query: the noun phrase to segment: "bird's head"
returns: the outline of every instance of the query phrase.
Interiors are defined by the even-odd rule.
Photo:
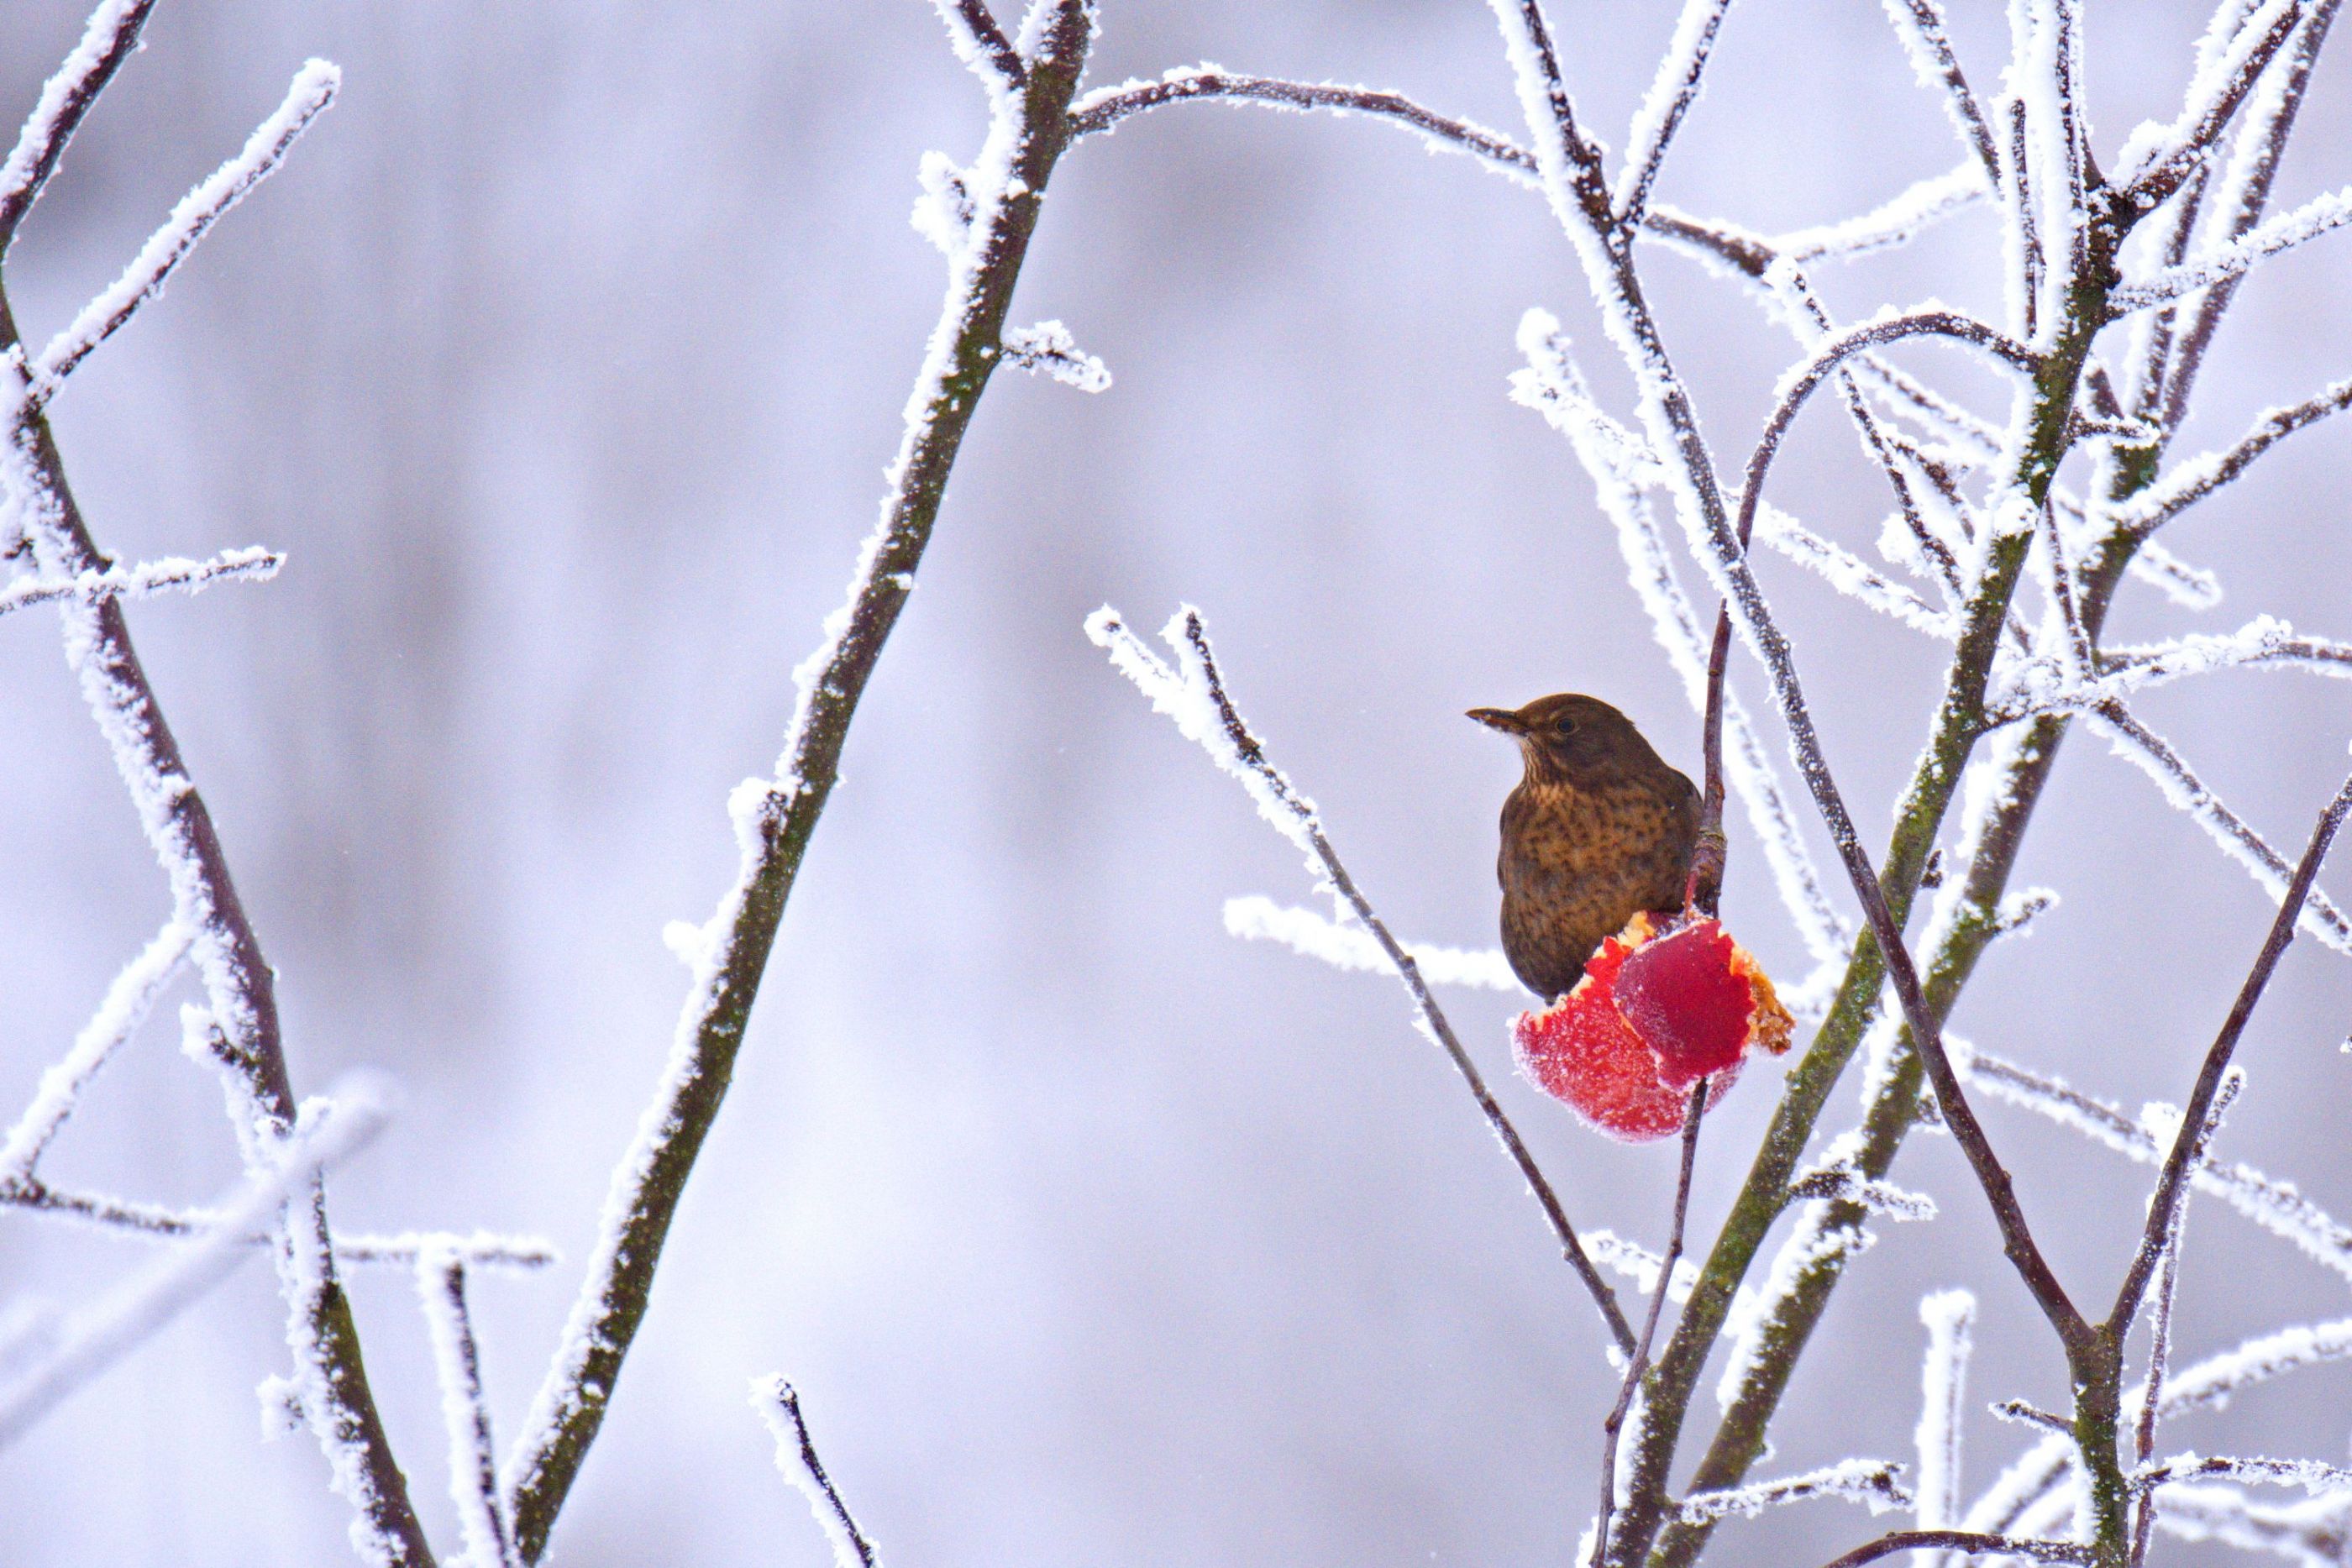
[[[1517,709],[1474,708],[1466,716],[1518,741],[1530,778],[1574,777],[1619,759],[1650,750],[1631,720],[1612,705],[1581,694],[1559,694],[1537,699]]]

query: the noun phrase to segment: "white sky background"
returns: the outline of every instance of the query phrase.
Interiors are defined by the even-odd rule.
[[[899,1568],[1560,1563],[1591,1507],[1602,1335],[1487,1133],[1400,991],[1224,936],[1227,896],[1305,900],[1289,845],[1086,643],[1080,621],[1106,599],[1151,626],[1196,601],[1274,757],[1321,806],[1339,851],[1402,936],[1479,946],[1492,940],[1494,817],[1515,765],[1460,716],[1559,688],[1605,695],[1695,771],[1697,725],[1678,693],[1566,443],[1505,395],[1531,304],[1600,349],[1571,256],[1537,196],[1369,122],[1177,107],[1077,148],[1056,177],[1013,315],[1060,319],[1118,378],[1099,398],[1000,377],[972,430],[919,588],[852,733],[844,779],[785,921],[733,1090],[556,1549],[565,1564],[821,1563],[825,1547],[784,1483],[743,1382],[781,1371],[799,1386],[829,1467]],[[376,1145],[332,1183],[339,1223],[547,1233],[577,1259],[667,1047],[685,972],[661,946],[663,923],[703,919],[734,866],[725,793],[783,733],[792,668],[838,600],[936,310],[940,262],[907,222],[919,155],[968,158],[982,127],[979,94],[919,0],[780,5],[165,5],[30,223],[8,268],[18,320],[37,341],[108,279],[194,179],[238,146],[306,55],[346,73],[335,109],[59,398],[67,466],[102,544],[130,559],[260,542],[286,549],[284,572],[131,609],[131,622],[279,974],[297,1088],[388,1070],[406,1102]],[[1996,950],[1955,1028],[2131,1107],[2183,1096],[2272,906],[2135,768],[2071,737],[2017,882],[2063,894],[2030,940]],[[0,1563],[335,1563],[345,1552],[337,1500],[306,1437],[263,1445],[252,1387],[284,1357],[271,1281],[260,1266],[0,1456]],[[166,912],[166,894],[39,611],[0,622],[0,1098],[12,1110]],[[1958,160],[1871,0],[1742,0],[1660,198],[1767,230],[1843,217]],[[1932,1226],[1882,1227],[1801,1373],[1760,1477],[1851,1454],[1908,1458],[1925,1291],[1966,1283],[1979,1299],[1963,1488],[1970,1493],[2030,1436],[1982,1415],[1987,1400],[2063,1401],[2062,1365],[1948,1139],[1916,1138],[1895,1176],[1940,1197]],[[1487,9],[1468,0],[1108,0],[1092,81],[1202,59],[1393,88],[1493,125],[1517,125]],[[2261,611],[2352,636],[2351,423],[2296,437],[2238,491],[2167,529],[2230,595],[2197,616],[2127,588],[2112,639],[2228,629]],[[2240,1058],[2251,1085],[2219,1146],[2349,1210],[2352,967],[2300,942]],[[2288,673],[2168,686],[2140,707],[2263,830],[2298,848],[2345,764],[2352,688]],[[1784,561],[1763,566],[1874,852],[1933,700],[1936,648],[1836,599]],[[234,1179],[217,1090],[173,1051],[169,1005],[94,1092],[54,1170],[131,1196],[194,1201]],[[2352,372],[2352,236],[2266,269],[2242,294],[2179,451],[2231,438],[2253,412]],[[2136,1231],[2149,1174],[2004,1107],[1987,1108],[2028,1208],[2076,1293],[2104,1301]],[[2190,1215],[2176,1341],[2183,1355],[2345,1306],[2342,1283],[2201,1198]],[[1731,287],[1664,253],[1646,263],[1727,470],[1791,354]],[[1507,1101],[1580,1224],[1662,1235],[1674,1156],[1590,1134],[1515,1079]],[[425,1333],[406,1277],[354,1282],[375,1385],[436,1539],[454,1542]],[[2171,112],[2202,9],[2094,5],[2089,43],[2095,147]],[[2352,1381],[2338,1369],[2183,1420],[2167,1446],[2344,1458]],[[1613,144],[1672,20],[1664,5],[1574,4],[1555,12],[1588,122]],[[578,1278],[480,1278],[474,1292],[502,1437],[520,1421]],[[1778,470],[1774,500],[1821,531],[1865,549],[1887,508],[1825,401]],[[1990,311],[1990,215],[1948,225],[1916,252],[1823,273],[1835,307],[1937,297]],[[141,1244],[0,1214],[0,1296],[94,1291],[142,1260]],[[1892,1522],[1831,1501],[1731,1523],[1724,1563],[1823,1560]],[[2352,180],[2351,39],[2336,40],[2281,186],[2284,203]],[[80,30],[80,0],[0,7],[0,118],[12,122]],[[1767,1068],[1707,1122],[1696,1222],[1711,1234],[1769,1101]],[[1791,979],[1801,957],[1749,841],[1735,835],[1728,913]],[[1447,998],[1457,1026],[1498,1080],[1514,1002],[1473,992]],[[1956,5],[1960,45],[1991,92],[1999,9]]]

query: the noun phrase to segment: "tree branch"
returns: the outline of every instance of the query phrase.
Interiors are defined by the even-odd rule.
[[[173,272],[219,218],[280,165],[291,146],[331,102],[340,85],[340,71],[329,62],[313,58],[298,72],[280,108],[254,132],[242,150],[183,198],[114,284],[86,305],[79,315],[45,347],[30,372],[29,405],[37,410],[91,350],[125,324],[142,305],[158,296]]]
[[[499,1494],[490,1418],[481,1383],[478,1349],[466,1293],[466,1261],[456,1249],[438,1239],[418,1249],[414,1274],[432,1346],[448,1442],[449,1488],[464,1535],[468,1568],[520,1568]]]
[[[1888,0],[1885,8],[1922,82],[1941,84],[1948,113],[1990,183],[1997,186],[2001,179],[2001,163],[1988,123],[1957,59],[1938,0]]]
[[[1073,106],[1070,118],[1073,139],[1114,130],[1120,121],[1145,110],[1174,103],[1219,100],[1302,111],[1323,110],[1343,114],[1359,113],[1389,120],[1420,132],[1434,149],[1466,152],[1517,182],[1533,186],[1538,175],[1535,156],[1500,134],[1466,120],[1444,116],[1395,92],[1335,83],[1310,83],[1230,72],[1213,66],[1173,68],[1158,81],[1134,81],[1089,92]]]
[[[2089,1563],[2095,1560],[2092,1547],[2063,1542],[2021,1539],[2001,1535],[1954,1530],[1911,1530],[1893,1532],[1854,1549],[1832,1561],[1824,1568],[1853,1568],[1903,1551],[1924,1549],[1953,1550],[1970,1555],[2002,1555],[2025,1557],[2038,1562]]]
[[[1636,114],[1628,136],[1627,157],[1619,175],[1612,206],[1615,224],[1629,227],[1639,225],[1665,156],[1684,119],[1699,94],[1706,64],[1730,0],[1686,0],[1673,39],[1659,62],[1654,84]]]
[[[12,243],[20,222],[45,188],[70,139],[98,97],[138,46],[139,37],[155,0],[103,0],[91,14],[78,47],[47,82],[5,165],[0,165],[0,256]]]
[[[994,19],[985,0],[933,0],[949,35],[952,52],[992,90],[1017,91],[1024,82],[1026,71],[1024,64]]]
[[[1650,1351],[1682,1250],[1694,1171],[1696,1145],[1711,1081],[1704,1076],[1696,1083],[1686,1108],[1681,1140],[1681,1154],[1670,1232],[1638,1343],[1629,1357],[1618,1396],[1603,1425],[1600,1504],[1591,1563],[1595,1568],[1607,1560],[1610,1526],[1615,1499],[1619,1441],[1636,1394],[1649,1368]]]
[[[231,1106],[247,1166],[258,1170],[296,1126],[297,1108],[285,1060],[272,975],[239,897],[216,831],[136,652],[119,598],[64,603],[67,656],[173,894],[174,917],[193,928],[192,959],[203,981],[231,1076]],[[337,1277],[322,1193],[316,1185],[283,1207],[275,1257],[306,1411],[370,1550],[399,1568],[429,1568],[433,1559],[374,1404],[350,1305]],[[96,546],[68,486],[50,427],[36,399],[5,283],[0,281],[0,357],[9,406],[0,424],[0,478],[16,499],[38,575],[52,580],[106,574],[114,565]],[[59,148],[134,41],[144,6],[101,7],[75,57],[51,81],[9,165],[26,203],[53,170]]]
[[[168,591],[194,593],[216,581],[231,580],[263,581],[274,577],[284,562],[284,556],[255,546],[222,552],[204,561],[173,557],[127,568],[118,566],[61,579],[28,578],[0,589],[0,615],[38,604],[77,599],[145,598]]]
[[[2140,1242],[2107,1321],[2117,1341],[2128,1330],[2147,1289],[2199,1156],[2221,1087],[2242,1033],[2281,956],[2293,940],[2306,897],[2347,810],[2352,810],[2352,776],[2347,779],[2321,815],[2281,903],[2280,909],[2230,1012],[2205,1057],[2151,1202]]]
[[[781,1376],[751,1379],[751,1402],[770,1428],[776,1444],[775,1461],[780,1470],[805,1497],[832,1549],[835,1568],[878,1568],[875,1547],[856,1521],[826,1470],[810,1436],[794,1388]]]
[[[796,673],[799,700],[775,778],[748,780],[730,802],[742,853],[739,873],[710,922],[660,1086],[633,1145],[614,1174],[604,1233],[510,1464],[509,1513],[522,1560],[536,1563],[603,1420],[625,1355],[642,1322],[665,1242],[688,1177],[721,1104],[781,920],[815,827],[835,780],[849,725],[887,640],[909,594],[961,443],[999,355],[1008,309],[1050,178],[1070,135],[1067,114],[1085,61],[1093,19],[1091,0],[1054,0],[1019,94],[992,95],[990,131],[969,183],[976,205],[971,224],[951,253],[947,297],[915,392],[877,530],[867,539],[844,606],[826,623],[824,641]]]

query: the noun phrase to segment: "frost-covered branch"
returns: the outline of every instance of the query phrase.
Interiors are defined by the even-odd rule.
[[[5,254],[21,220],[42,192],[79,124],[121,66],[138,47],[139,36],[155,0],[105,0],[92,11],[77,47],[46,83],[5,164],[0,166],[0,254]]]
[[[226,1073],[229,1114],[249,1172],[271,1170],[273,1154],[296,1127],[298,1107],[287,1068],[271,972],[243,907],[214,824],[137,653],[119,597],[62,601],[66,654],[173,893],[173,919],[191,928],[190,959],[205,989],[208,1051]],[[322,1191],[315,1181],[279,1208],[275,1255],[300,1403],[329,1461],[334,1485],[356,1509],[355,1541],[383,1563],[422,1568],[433,1560],[376,1409],[349,1302],[337,1278]],[[14,504],[36,579],[62,581],[110,571],[74,498],[39,399],[55,385],[52,372],[88,350],[120,316],[85,312],[81,324],[60,336],[60,359],[36,375],[19,340],[0,341],[0,488]],[[20,151],[48,137],[48,150],[26,152],[30,192],[54,165],[57,149],[135,37],[138,7],[102,9],[76,57],[51,84]],[[181,207],[193,226],[174,242],[161,235],[129,275],[131,295],[107,294],[127,315],[219,209],[206,185]],[[315,63],[298,77],[293,116],[305,121],[331,86],[332,68]],[[258,166],[231,162],[227,200],[249,186]],[[273,164],[283,145],[267,143],[261,159]],[[14,324],[0,288],[0,323]]]
[[[2063,660],[2045,654],[2020,662],[2010,670],[2002,694],[1988,704],[1988,719],[1997,725],[2043,713],[2093,711],[2150,686],[2251,664],[2294,662],[2294,653],[2324,664],[2326,644],[2294,636],[2291,626],[2266,614],[2231,633],[2191,633],[2164,643],[2103,657],[2090,652],[2088,632],[2076,616],[2068,616],[2070,646]],[[2053,595],[2070,608],[2074,599],[2062,589]],[[2085,673],[2095,658],[2101,672],[2094,677]]]
[[[278,167],[293,144],[331,101],[341,83],[339,68],[325,60],[311,59],[297,74],[280,108],[254,132],[243,149],[182,199],[116,281],[93,299],[46,346],[32,368],[31,404],[38,407],[89,353],[129,320],[142,305],[159,295],[169,277],[220,217]]]
[[[90,1019],[77,1035],[66,1056],[45,1073],[32,1103],[0,1143],[0,1201],[9,1201],[33,1183],[36,1166],[47,1146],[77,1108],[81,1092],[145,1019],[163,988],[177,973],[194,938],[193,927],[174,917],[117,976]]]
[[[2337,382],[2301,403],[2270,410],[2256,418],[2246,435],[2226,450],[2210,452],[2181,463],[2114,514],[2114,525],[2144,536],[2240,476],[2253,461],[2286,437],[2352,405],[2352,377]]]
[[[2120,1289],[2110,1319],[2119,1339],[2137,1313],[2201,1150],[2239,1040],[2277,965],[2300,924],[2299,915],[2318,871],[2352,803],[2352,777],[2348,777],[2322,813],[2282,901],[2280,909],[2221,1028],[2206,1054],[2150,1204],[2139,1247]]]
[[[1952,1551],[1971,1556],[2015,1556],[2038,1562],[2088,1563],[2095,1560],[2091,1546],[2060,1541],[2026,1538],[1959,1530],[1921,1529],[1893,1532],[1858,1547],[1830,1562],[1824,1568],[1853,1568],[1906,1551]]]
[[[933,0],[949,35],[950,47],[958,58],[992,90],[1017,91],[1025,78],[1025,67],[992,16],[985,0]]]
[[[2352,1490],[2352,1469],[2311,1459],[2287,1459],[2261,1457],[2202,1457],[2189,1452],[2135,1471],[2130,1479],[2135,1490],[2151,1490],[2176,1482],[2216,1478],[2242,1484],[2269,1484],[2298,1487],[2312,1494]]]
[[[730,800],[740,853],[738,873],[696,944],[693,978],[655,1095],[613,1178],[588,1274],[512,1454],[509,1512],[520,1558],[537,1563],[600,1425],[645,1312],[660,1255],[686,1184],[720,1106],[786,903],[835,781],[850,724],[884,645],[911,591],[962,439],[1000,355],[1010,303],[1052,174],[1072,134],[1067,113],[1085,64],[1094,20],[1090,0],[1047,0],[1023,29],[1029,51],[1019,92],[991,92],[989,130],[977,160],[961,177],[972,218],[948,244],[949,276],[942,309],[907,406],[908,417],[875,530],[865,542],[844,604],[826,621],[818,648],[794,671],[798,699],[774,776],[746,780]]]
[[[80,1221],[118,1235],[164,1240],[201,1238],[216,1227],[220,1216],[214,1209],[142,1203],[55,1186],[34,1178],[0,1186],[0,1204],[26,1212]],[[429,1248],[442,1249],[472,1268],[531,1270],[550,1266],[561,1260],[557,1249],[544,1238],[476,1232],[414,1231],[391,1234],[335,1233],[331,1249],[336,1262],[413,1268],[420,1252]],[[245,1239],[251,1246],[268,1246],[275,1240],[269,1232],[258,1231]]]
[[[2145,124],[2127,138],[2119,154],[2114,180],[2140,207],[2150,208],[2170,197],[2195,169],[2210,158],[2221,131],[2284,46],[2302,15],[2304,0],[2267,0],[2242,23],[2225,53],[2206,61],[2189,86],[2181,112],[2169,125]]]
[[[284,555],[256,546],[224,551],[204,561],[173,556],[127,568],[119,566],[78,573],[69,578],[27,578],[0,588],[0,614],[39,604],[79,599],[88,601],[108,598],[146,598],[166,591],[196,592],[214,582],[226,580],[268,580],[284,563]]]
[[[1700,91],[1706,63],[1730,0],[1685,0],[1676,28],[1658,66],[1653,86],[1636,111],[1628,135],[1626,159],[1619,173],[1612,203],[1614,220],[1619,225],[1639,225],[1672,141]]]
[[[1971,1351],[1976,1298],[1965,1290],[1947,1290],[1922,1298],[1918,1313],[1929,1334],[1921,1364],[1922,1405],[1914,1437],[1917,1459],[1917,1522],[1924,1529],[1954,1527],[1960,1521],[1961,1411],[1964,1406],[1967,1371]],[[1924,1551],[1915,1557],[1915,1568],[1939,1568],[1940,1555]]]
[[[1523,114],[1529,129],[1538,176],[1559,221],[1574,235],[1586,232],[1600,233],[1613,224],[1613,214],[1601,152],[1581,131],[1540,0],[1489,0],[1503,36]]]
[[[500,1500],[490,1418],[481,1383],[478,1348],[466,1296],[466,1262],[455,1249],[436,1240],[419,1249],[415,1267],[415,1282],[433,1352],[449,1448],[450,1494],[460,1521],[469,1568],[520,1568]]]
[[[1389,973],[1392,968],[1387,954],[1369,928],[1336,923],[1314,909],[1282,905],[1259,894],[1227,899],[1222,916],[1226,933],[1240,939],[1271,941],[1345,971]],[[1500,949],[1468,949],[1411,942],[1401,944],[1425,980],[1437,985],[1455,985],[1519,995],[1525,993]]]
[[[1874,1513],[1913,1507],[1913,1496],[1903,1485],[1904,1466],[1885,1460],[1853,1458],[1811,1471],[1727,1490],[1697,1493],[1685,1499],[1679,1509],[1680,1517],[1689,1522],[1708,1522],[1734,1516],[1753,1517],[1777,1506],[1827,1497],[1866,1503]]]
[[[2268,258],[2352,223],[2352,186],[2317,198],[2296,210],[2263,223],[2237,240],[2180,266],[2166,268],[2137,283],[2126,283],[2110,292],[2111,319],[2172,301],[2198,290],[2210,288],[2239,277]]]
[[[2292,869],[2280,854],[2203,782],[2168,742],[2147,728],[2119,701],[2109,700],[2088,710],[2119,755],[2135,764],[2155,783],[2168,802],[2189,816],[2274,897],[2288,884]],[[2352,921],[2323,891],[2311,890],[2302,918],[2317,938],[2339,951],[2352,953]]]
[[[1660,1260],[1658,1286],[1653,1290],[1640,1336],[1625,1364],[1617,1400],[1603,1422],[1603,1441],[1600,1473],[1600,1500],[1589,1563],[1594,1568],[1607,1560],[1611,1524],[1617,1497],[1619,1444],[1648,1368],[1658,1325],[1671,1291],[1670,1287],[1682,1256],[1698,1136],[1704,1119],[1711,1080],[1702,1076],[1692,1089],[1685,1109],[1680,1141],[1680,1161],[1668,1239]]]
[[[1002,350],[1006,362],[1086,392],[1097,393],[1108,390],[1114,379],[1102,360],[1079,349],[1066,328],[1060,320],[1047,320],[1030,328],[1008,329],[1003,340]]]
[[[1909,589],[1882,574],[1860,558],[1816,534],[1779,509],[1767,506],[1759,512],[1757,539],[1822,578],[1843,596],[1927,635],[1948,642],[1958,637],[1958,623],[1955,616],[1927,602]]]
[[[1135,80],[1087,93],[1072,107],[1071,120],[1073,138],[1110,131],[1129,116],[1163,105],[1196,101],[1249,103],[1297,111],[1328,110],[1342,114],[1358,113],[1388,120],[1421,133],[1432,150],[1467,152],[1509,178],[1532,185],[1537,174],[1535,156],[1502,135],[1467,120],[1440,114],[1401,94],[1353,85],[1305,82],[1232,72],[1213,65],[1171,69],[1157,81]]]
[[[2197,1189],[2219,1197],[2252,1222],[2292,1244],[2317,1263],[2352,1281],[2352,1228],[2335,1219],[2292,1186],[2242,1162],[2224,1164],[2208,1158],[2197,1166],[2193,1178]],[[2165,1146],[2149,1128],[2116,1107],[2071,1088],[2060,1080],[2034,1072],[1990,1053],[1979,1052],[1969,1065],[1969,1077],[1997,1097],[2067,1127],[2140,1163],[2154,1166],[2161,1163]]]
[[[248,1254],[247,1237],[270,1226],[280,1208],[303,1207],[322,1169],[356,1151],[380,1130],[386,1116],[383,1090],[364,1080],[341,1085],[326,1099],[306,1104],[290,1132],[254,1166],[237,1191],[220,1207],[220,1220],[197,1243],[173,1250],[53,1332],[46,1355],[0,1389],[0,1448],[5,1448],[69,1395],[162,1329],[232,1272]]]
[[[2242,237],[2260,221],[2339,0],[2317,0],[2306,5],[2281,69],[2265,74],[2245,111],[2210,205],[2209,233],[2222,242]],[[2151,378],[2147,408],[2158,411],[2166,430],[2178,430],[2184,422],[2203,361],[2241,281],[2233,277],[2200,295],[2159,375]],[[2167,262],[2178,266],[2186,256],[2169,255]]]
[[[1612,1289],[1601,1279],[1550,1185],[1455,1034],[1412,955],[1398,942],[1335,852],[1313,806],[1265,757],[1263,747],[1243,721],[1224,687],[1197,611],[1186,606],[1167,625],[1162,634],[1177,658],[1173,668],[1129,628],[1114,611],[1106,606],[1087,619],[1087,635],[1179,730],[1244,786],[1264,818],[1303,852],[1309,870],[1375,943],[1413,1000],[1419,1028],[1447,1054],[1489,1126],[1533,1191],[1564,1252],[1621,1349],[1631,1356],[1637,1343]]]
[[[752,1378],[751,1387],[751,1401],[769,1427],[776,1444],[775,1460],[781,1472],[803,1494],[830,1545],[836,1568],[876,1568],[877,1557],[872,1543],[855,1521],[825,1469],[811,1438],[794,1388],[781,1376]]]
[[[1975,162],[1963,162],[1947,172],[1917,181],[1879,206],[1844,221],[1795,230],[1776,235],[1767,242],[1779,257],[1799,264],[1826,257],[1851,257],[1908,244],[1927,228],[1971,206],[1989,193],[1984,174]]]
[[[1948,116],[1975,157],[1976,163],[1988,180],[1998,182],[2002,169],[1989,125],[1957,59],[1939,0],[1885,0],[1885,6],[1921,85],[1941,88]]]

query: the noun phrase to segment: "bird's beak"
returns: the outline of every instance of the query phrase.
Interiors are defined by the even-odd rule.
[[[1488,707],[1469,709],[1465,716],[1498,731],[1515,737],[1524,737],[1528,729],[1526,723],[1515,711]]]

